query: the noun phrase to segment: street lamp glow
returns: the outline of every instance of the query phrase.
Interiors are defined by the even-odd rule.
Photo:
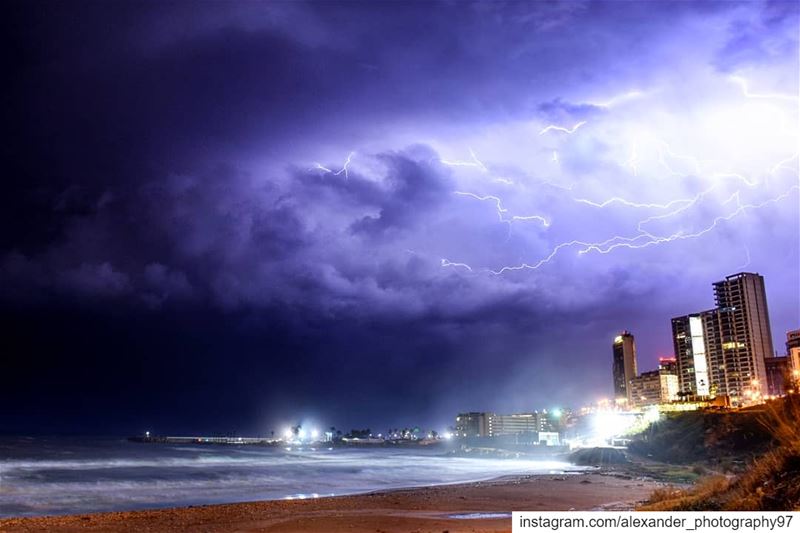
[[[293,435],[292,429],[291,428],[287,428],[284,432],[284,436],[286,439],[290,439]]]
[[[311,432],[311,437],[314,439],[318,438],[319,434],[319,431],[316,429],[312,429]]]

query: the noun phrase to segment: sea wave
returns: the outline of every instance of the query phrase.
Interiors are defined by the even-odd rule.
[[[448,456],[430,451],[373,449],[287,450],[282,448],[200,447],[126,443],[118,441],[87,445],[49,443],[37,449],[36,442],[25,441],[16,446],[3,446],[0,458],[0,516],[10,516],[94,512],[269,499],[301,498],[358,493],[395,488],[484,480],[504,475],[571,471],[576,469],[565,463],[551,460],[513,460]]]

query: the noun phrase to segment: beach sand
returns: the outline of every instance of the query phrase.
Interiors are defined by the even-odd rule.
[[[405,489],[359,495],[300,500],[285,500],[213,505],[153,510],[46,517],[0,519],[0,532],[39,531],[75,532],[79,531],[168,532],[182,531],[201,532],[258,532],[313,533],[368,532],[372,533],[427,532],[511,532],[511,517],[456,518],[452,515],[469,515],[473,513],[509,513],[513,511],[558,510],[631,509],[661,484],[655,481],[594,473],[572,475],[541,475],[506,477],[490,481],[432,487]]]

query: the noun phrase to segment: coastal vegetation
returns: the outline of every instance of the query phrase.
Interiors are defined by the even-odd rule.
[[[640,510],[800,510],[800,399],[796,396],[790,396],[753,409],[724,413],[697,412],[677,415],[653,426],[632,444],[631,451],[668,462],[694,462],[697,467],[707,469],[712,472],[702,477],[690,488],[667,487],[655,490]]]

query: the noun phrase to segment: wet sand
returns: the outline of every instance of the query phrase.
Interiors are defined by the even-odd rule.
[[[573,475],[541,475],[508,477],[490,481],[453,485],[396,490],[360,495],[289,501],[285,500],[213,505],[153,510],[46,517],[1,519],[0,527],[1,532],[44,531],[73,532],[83,531],[160,532],[258,532],[313,533],[365,532],[376,533],[511,532],[510,516],[469,518],[453,516],[486,513],[508,513],[512,511],[559,510],[631,509],[662,484],[655,481],[594,473]]]

